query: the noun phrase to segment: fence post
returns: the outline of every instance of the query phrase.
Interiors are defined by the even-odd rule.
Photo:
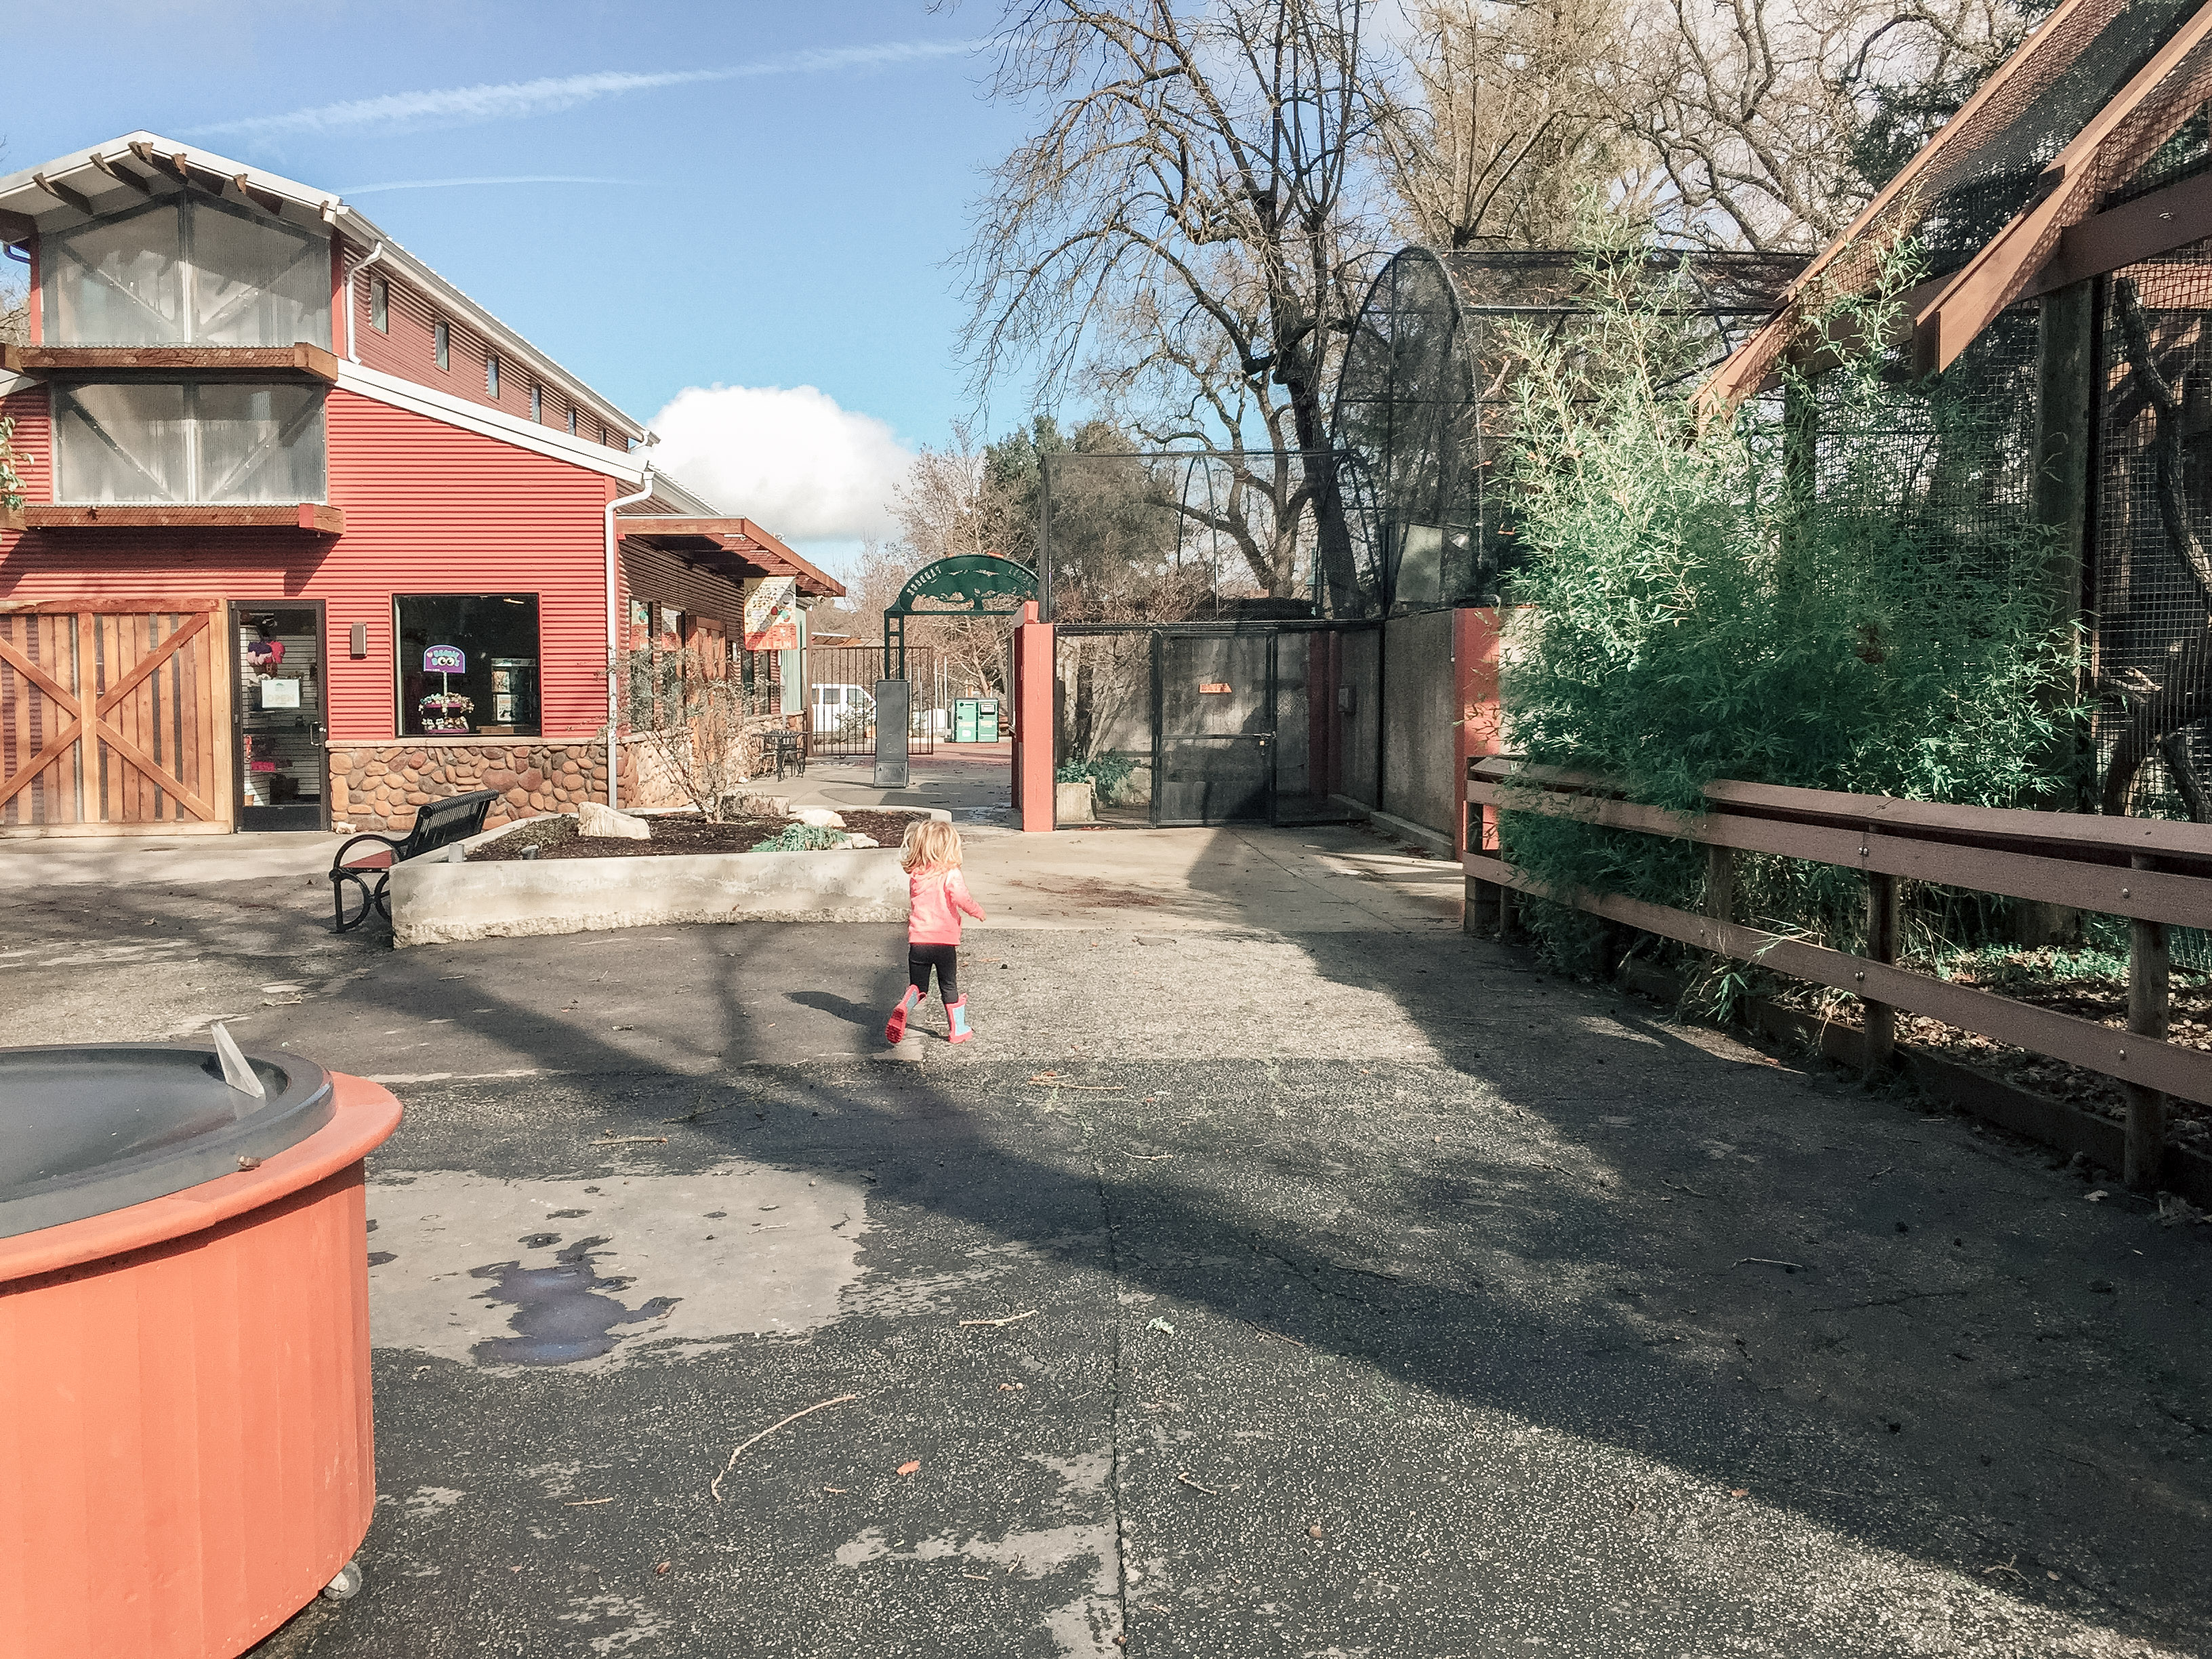
[[[1868,871],[1867,876],[1867,958],[1889,965],[1896,960],[1899,921],[1899,885],[1895,876]],[[1865,1067],[1869,1073],[1888,1067],[1893,1062],[1895,1048],[1894,1009],[1891,1005],[1862,996],[1865,1030]],[[1869,825],[1863,834],[1869,838],[1875,833]]]
[[[2129,1028],[2130,1033],[2163,1040],[2168,1031],[2170,955],[2166,926],[2162,922],[2130,919]],[[2165,1153],[2167,1103],[2165,1093],[2129,1082],[2124,1085],[2127,1103],[2124,1179],[2130,1189],[2147,1193],[2158,1186]],[[2133,869],[2152,869],[2154,860],[2140,854],[2130,859]]]

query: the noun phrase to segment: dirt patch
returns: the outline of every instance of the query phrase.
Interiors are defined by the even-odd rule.
[[[1048,893],[1058,898],[1069,899],[1099,908],[1153,908],[1167,903],[1165,896],[1152,891],[1115,885],[1091,877],[1056,881],[1016,880],[1012,884]]]
[[[469,854],[469,861],[511,861],[526,859],[567,859],[743,853],[750,851],[793,826],[796,819],[744,817],[714,824],[693,813],[649,816],[651,836],[647,841],[579,836],[574,817],[550,817],[528,823]],[[927,812],[905,810],[839,810],[848,831],[870,836],[885,847],[898,847],[910,823],[928,817]]]

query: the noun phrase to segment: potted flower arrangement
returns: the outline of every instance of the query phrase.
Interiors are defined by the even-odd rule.
[[[422,729],[425,733],[469,733],[473,730],[467,717],[472,713],[474,705],[471,699],[463,695],[448,690],[432,693],[422,697],[417,704],[422,717]]]

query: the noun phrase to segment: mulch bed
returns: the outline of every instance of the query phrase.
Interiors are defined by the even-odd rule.
[[[468,854],[470,861],[520,861],[532,847],[537,859],[574,859],[739,853],[750,851],[787,829],[796,820],[745,817],[714,824],[695,813],[649,815],[650,839],[644,841],[578,836],[575,818],[562,816],[529,822]],[[872,837],[886,848],[898,847],[910,823],[928,814],[908,810],[840,810],[848,831]]]

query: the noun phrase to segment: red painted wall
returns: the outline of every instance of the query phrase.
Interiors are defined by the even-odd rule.
[[[432,300],[409,285],[388,263],[359,270],[367,252],[347,245],[346,256],[350,270],[349,326],[357,330],[360,362],[365,367],[429,386],[486,408],[495,408],[519,419],[528,420],[533,373],[526,363],[509,359],[501,360],[499,398],[492,398],[487,387],[486,362],[493,347],[463,322],[447,316]],[[540,381],[544,392],[539,424],[566,432],[569,404],[561,388]],[[621,434],[611,431],[602,440],[599,418],[579,404],[577,436],[623,451],[625,447]],[[370,324],[370,287],[379,278],[390,283],[386,331],[378,331]],[[449,322],[449,369],[439,370],[434,359],[434,324],[442,316]]]
[[[51,599],[83,593],[325,601],[332,739],[368,740],[395,736],[391,596],[396,592],[535,592],[539,595],[544,734],[574,739],[599,730],[605,720],[604,507],[621,486],[602,475],[334,388],[329,395],[330,501],[347,512],[347,533],[331,540],[288,531],[0,533],[0,599]],[[46,393],[34,390],[0,402],[0,412],[17,417],[17,447],[30,453],[26,492],[33,502],[52,500]],[[356,662],[347,654],[354,623],[368,624],[369,657]]]

